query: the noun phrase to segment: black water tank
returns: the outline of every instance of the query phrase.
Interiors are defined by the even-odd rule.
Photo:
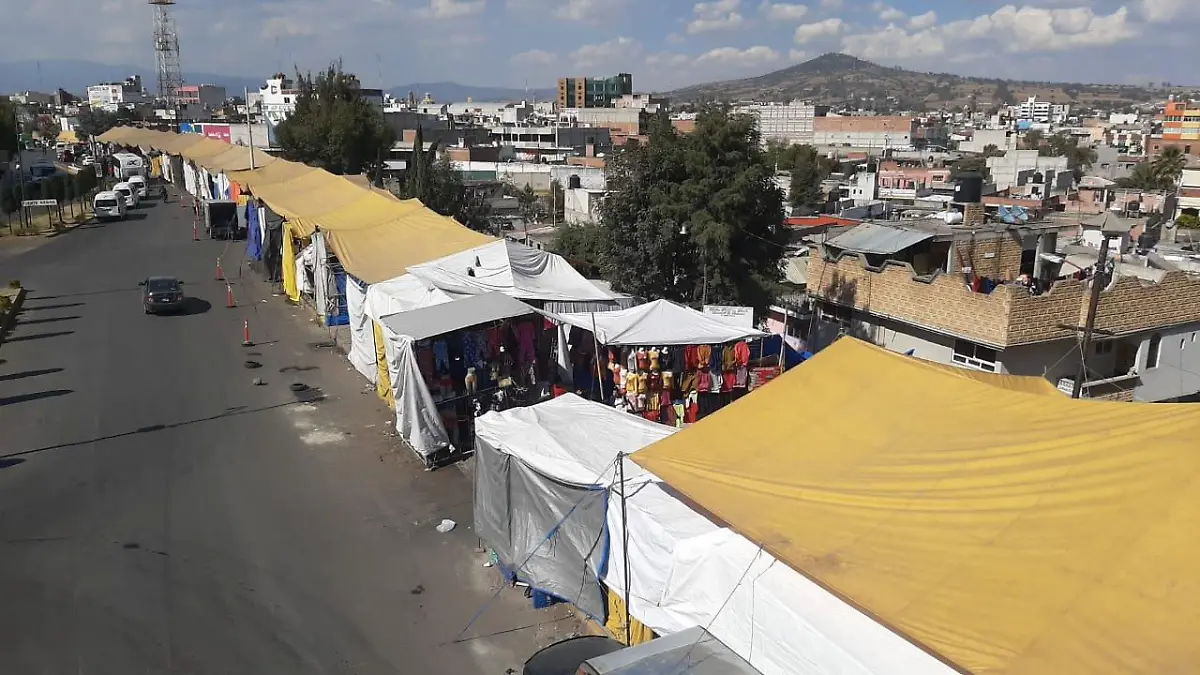
[[[980,203],[982,200],[983,176],[978,173],[962,173],[956,181],[953,201],[960,203]]]
[[[568,187],[570,189],[579,189],[581,186],[581,180],[578,174],[572,174],[569,176]]]

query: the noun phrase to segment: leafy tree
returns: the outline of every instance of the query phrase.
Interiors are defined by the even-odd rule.
[[[57,138],[60,128],[53,116],[49,115],[37,115],[34,122],[35,129],[42,139],[48,139],[52,140]]]
[[[0,162],[8,161],[10,157],[19,152],[17,137],[19,129],[16,107],[10,102],[6,100],[0,100]]]
[[[403,197],[419,199],[425,206],[442,215],[452,217],[465,226],[484,232],[493,232],[490,208],[484,196],[467,189],[459,172],[454,168],[448,157],[436,158],[437,145],[436,141],[427,151],[424,147],[422,129],[418,127],[414,140],[413,151],[402,188]]]
[[[88,107],[81,107],[77,118],[79,135],[82,139],[100,135],[117,125],[120,119],[116,114],[108,112],[102,109],[95,109]]]
[[[998,79],[993,96],[994,100],[999,102],[1004,105],[1014,105],[1016,102],[1016,98],[1009,88],[1007,82]]]
[[[1152,163],[1152,167],[1155,173],[1159,178],[1163,189],[1174,189],[1178,182],[1187,163],[1187,157],[1178,146],[1167,146]]]
[[[987,144],[984,148],[982,154],[984,158],[1004,156],[1007,153],[1003,150],[999,149],[997,145],[993,144]]]
[[[1032,129],[1025,133],[1021,140],[1022,148],[1030,150],[1041,150],[1044,142],[1044,135],[1040,130]]]
[[[782,193],[773,183],[773,167],[767,163],[753,120],[722,107],[708,107],[699,115],[694,132],[682,135],[661,120],[650,124],[650,144],[629,144],[618,150],[605,167],[609,193],[600,207],[601,226],[582,230],[595,238],[583,246],[576,244],[571,250],[593,251],[604,277],[618,290],[647,298],[665,298],[687,303],[706,302],[766,307],[775,293],[780,273],[778,262],[782,253]]]
[[[565,215],[565,193],[562,184],[556,179],[551,179],[551,185],[550,204],[549,208],[553,214],[553,218],[558,222],[563,222]]]
[[[527,183],[516,195],[520,212],[523,219],[527,222],[532,221],[538,214],[538,197],[531,185]]]
[[[795,206],[818,211],[824,200],[821,188],[821,183],[829,174],[821,162],[818,153],[811,145],[798,146],[791,169],[790,201]]]
[[[361,86],[357,77],[343,71],[339,60],[317,75],[296,73],[298,93],[295,111],[276,128],[276,136],[285,158],[323,168],[335,174],[356,174],[374,169],[382,154],[390,149],[395,139],[395,134],[376,107],[362,97]]]
[[[1182,214],[1175,218],[1175,224],[1179,227],[1190,229],[1200,229],[1200,216],[1192,214]]]
[[[1081,178],[1084,172],[1093,165],[1097,158],[1096,152],[1091,148],[1080,146],[1075,138],[1062,133],[1051,136],[1038,146],[1040,156],[1068,157],[1068,167],[1074,174],[1077,181]]]
[[[976,173],[982,175],[986,181],[990,174],[990,169],[987,167],[985,155],[968,155],[956,161],[951,167],[951,180],[956,182],[963,174],[972,173]]]
[[[595,223],[581,223],[579,224],[564,224],[556,230],[555,237],[551,247],[554,251],[569,261],[580,273],[590,277],[602,276],[602,261],[604,253],[604,238],[603,225]]]

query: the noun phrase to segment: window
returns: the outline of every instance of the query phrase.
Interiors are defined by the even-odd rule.
[[[1112,353],[1113,349],[1113,341],[1096,341],[1094,350],[1097,355]]]
[[[1147,369],[1158,367],[1159,363],[1161,347],[1161,335],[1155,333],[1150,337],[1147,353],[1146,365]]]
[[[997,354],[996,350],[963,340],[956,340],[954,346],[953,362],[959,365],[988,372],[997,372]]]

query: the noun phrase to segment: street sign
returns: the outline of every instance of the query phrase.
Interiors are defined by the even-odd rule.
[[[42,207],[57,207],[59,202],[55,199],[45,199],[41,200],[26,200],[22,202],[23,208]]]

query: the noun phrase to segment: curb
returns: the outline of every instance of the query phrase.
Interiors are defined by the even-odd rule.
[[[16,322],[16,318],[22,308],[24,300],[27,294],[27,290],[22,286],[14,298],[11,309],[8,314],[0,318],[0,344],[3,344],[5,338]]]
[[[45,238],[54,238],[70,232],[84,225],[91,224],[97,222],[94,216],[93,216],[73,224],[65,226],[61,229],[45,234]]]

